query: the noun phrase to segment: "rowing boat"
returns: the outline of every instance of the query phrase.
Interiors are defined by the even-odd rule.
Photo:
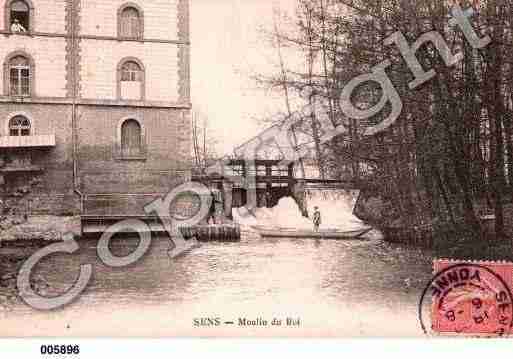
[[[263,237],[278,238],[303,238],[326,239],[357,239],[374,229],[371,226],[356,230],[344,231],[333,229],[320,229],[319,231],[300,229],[282,228],[259,226],[250,226],[254,229]]]

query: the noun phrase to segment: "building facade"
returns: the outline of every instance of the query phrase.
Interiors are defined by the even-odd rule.
[[[188,179],[190,170],[190,139],[189,0],[0,0],[0,60],[3,64],[0,86],[0,193],[4,202],[31,214],[72,215],[141,215],[144,204]]]

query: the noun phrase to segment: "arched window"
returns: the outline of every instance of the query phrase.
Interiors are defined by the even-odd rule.
[[[142,11],[134,4],[128,4],[121,7],[119,11],[118,17],[119,25],[118,32],[119,30],[119,37],[123,38],[132,39],[143,39],[143,18]]]
[[[132,119],[128,119],[123,122],[121,126],[121,156],[126,157],[140,156],[142,153],[142,131],[141,126],[138,121]]]
[[[9,135],[12,136],[29,136],[30,134],[31,125],[29,120],[26,117],[19,115],[14,117],[9,121]]]
[[[8,3],[9,7],[6,11],[6,15],[8,15],[8,21],[7,23],[11,32],[16,33],[25,33],[30,31],[31,29],[32,8],[30,3],[26,1],[22,0],[14,0],[9,2]]]
[[[18,55],[11,58],[8,63],[9,85],[9,94],[12,96],[30,96],[31,90],[31,67],[30,62],[28,58],[22,55]]]
[[[128,58],[121,61],[118,67],[119,89],[118,97],[121,99],[132,100],[141,100],[144,98],[145,76],[144,69],[139,61],[131,58]]]
[[[132,61],[128,61],[123,64],[121,71],[121,81],[134,82],[141,82],[142,80],[142,70],[138,64],[136,62]]]

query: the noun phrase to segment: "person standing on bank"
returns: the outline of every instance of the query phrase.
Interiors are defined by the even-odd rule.
[[[272,202],[271,204],[272,199],[271,194],[268,189],[265,194],[265,202],[266,208],[272,208]]]
[[[211,203],[209,213],[207,220],[207,223],[210,224],[216,224],[216,206],[217,200],[215,191],[217,190],[213,187],[210,189]]]
[[[224,202],[223,199],[221,191],[217,188],[213,186],[210,191],[211,199],[212,200],[210,209],[209,214],[209,218],[207,219],[207,223],[210,224],[222,224],[222,219],[218,218],[219,212],[218,210],[220,206],[222,206]]]
[[[319,231],[319,227],[321,223],[321,214],[319,210],[319,207],[315,206],[314,208],[313,221],[315,233]]]

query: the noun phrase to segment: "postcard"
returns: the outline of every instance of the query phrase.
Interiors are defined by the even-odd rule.
[[[513,46],[512,3],[500,0],[446,1],[292,0],[0,0],[0,56],[3,66],[0,88],[0,337],[123,338],[297,338],[483,338],[504,338],[513,335]],[[41,346],[42,354],[78,354],[79,346]]]

